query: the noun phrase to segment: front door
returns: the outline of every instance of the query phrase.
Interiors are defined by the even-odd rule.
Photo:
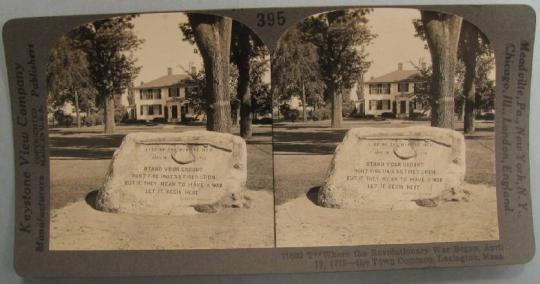
[[[171,110],[172,114],[171,117],[174,119],[178,118],[178,110],[177,105],[173,105]]]
[[[168,121],[169,116],[168,115],[168,106],[165,106],[164,109],[164,117],[165,121]]]
[[[400,112],[401,114],[405,114],[406,112],[406,101],[400,101]]]

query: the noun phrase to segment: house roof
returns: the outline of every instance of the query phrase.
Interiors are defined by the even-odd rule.
[[[143,84],[134,88],[138,89],[153,88],[167,87],[179,84],[180,83],[184,80],[189,79],[189,76],[186,74],[174,74],[170,75],[166,75],[158,78],[149,82]]]
[[[386,74],[372,79],[367,81],[366,83],[388,83],[406,81],[414,81],[417,77],[419,75],[418,71],[414,70],[397,70]]]

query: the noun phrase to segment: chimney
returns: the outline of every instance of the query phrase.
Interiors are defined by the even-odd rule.
[[[197,71],[195,66],[191,66],[191,73],[195,74],[196,72]]]
[[[399,62],[401,63],[398,63],[398,71],[402,71],[403,69],[403,63]]]
[[[144,81],[140,81],[140,86],[143,86],[144,85]]]
[[[172,75],[173,73],[173,69],[170,67],[168,67],[167,70],[167,75]]]
[[[427,69],[427,65],[426,62],[422,62],[421,65],[423,70],[424,68],[424,70]]]

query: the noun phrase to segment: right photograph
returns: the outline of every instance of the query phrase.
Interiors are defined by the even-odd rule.
[[[495,162],[495,59],[493,47],[482,31],[462,17],[435,11],[389,8],[359,8],[331,11],[310,16],[288,29],[281,37],[271,56],[271,79],[273,99],[273,144],[276,238],[276,247],[297,247],[427,243],[499,240],[497,208]]]

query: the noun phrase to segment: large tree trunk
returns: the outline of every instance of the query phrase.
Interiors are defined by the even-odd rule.
[[[428,11],[421,11],[422,22],[426,32],[426,38],[431,54],[433,69],[433,77],[431,89],[433,98],[432,103],[431,125],[437,127],[448,128],[453,129],[454,111],[454,77],[457,58],[457,51],[462,21],[462,18],[457,16]]]
[[[80,128],[81,126],[80,114],[79,103],[79,99],[77,90],[75,90],[74,93],[75,106],[76,112],[76,120],[77,128]]]
[[[104,105],[105,103],[104,112],[104,132],[108,134],[114,133],[115,129],[115,119],[114,121],[115,107],[114,96],[110,95],[105,97],[105,100]]]
[[[330,90],[332,99],[331,104],[332,102],[331,123],[331,128],[341,128],[342,120],[342,94],[340,91],[333,89]]]
[[[477,58],[479,51],[479,44],[478,40],[479,36],[478,32],[475,26],[468,22],[464,21],[462,26],[461,35],[463,43],[462,48],[463,61],[465,66],[465,70],[463,88],[463,92],[465,108],[464,113],[464,132],[468,134],[474,133],[475,129],[474,121],[475,99],[475,84],[476,72]]]
[[[199,50],[202,56],[205,68],[207,97],[208,104],[206,108],[207,120],[207,130],[221,132],[230,132],[231,128],[230,115],[231,111],[229,89],[228,90],[229,78],[230,47],[231,37],[232,20],[229,18],[203,14],[188,14],[189,21],[194,33],[194,37]]]
[[[250,75],[250,60],[252,51],[249,32],[246,27],[239,25],[238,55],[237,62],[238,72],[237,95],[240,102],[240,135],[245,139],[252,137],[252,104],[251,93],[249,85]]]
[[[307,122],[306,111],[306,107],[307,105],[306,100],[305,85],[303,81],[302,82],[302,110],[303,122]]]

